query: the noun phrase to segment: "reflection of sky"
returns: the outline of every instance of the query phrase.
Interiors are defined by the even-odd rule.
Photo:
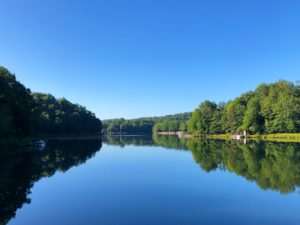
[[[25,206],[17,212],[16,220],[12,220],[10,224],[43,224],[47,225],[58,224],[153,224],[238,224],[297,224],[300,218],[298,211],[300,202],[300,196],[296,193],[282,195],[278,192],[261,190],[255,182],[251,182],[232,173],[217,170],[207,173],[201,170],[200,166],[195,163],[191,152],[185,151],[167,150],[160,147],[141,147],[127,146],[123,148],[113,146],[103,145],[101,151],[84,165],[70,169],[65,174],[59,173],[50,178],[44,178],[35,184],[31,195],[32,203]]]

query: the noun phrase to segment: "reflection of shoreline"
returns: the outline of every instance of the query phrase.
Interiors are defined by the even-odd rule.
[[[144,134],[107,134],[105,135],[101,136],[103,137],[152,137],[152,135]]]
[[[92,140],[58,140],[56,141],[50,140],[45,150],[41,151],[34,150],[26,151],[18,151],[14,154],[5,155],[0,161],[0,179],[1,183],[0,190],[0,224],[6,224],[14,217],[17,209],[22,207],[26,203],[30,204],[31,200],[27,197],[33,185],[43,177],[51,177],[58,171],[66,171],[75,166],[81,165],[94,156],[101,149],[102,143],[101,139],[94,139]]]
[[[75,140],[73,141],[80,140],[101,140],[102,138],[102,137],[98,135],[96,136],[54,136],[48,137],[45,139],[50,140]]]
[[[298,150],[300,147],[299,143],[285,143],[263,142],[253,142],[251,141],[246,145],[233,141],[216,140],[196,141],[191,139],[187,141],[188,148],[192,151],[195,161],[200,165],[202,169],[208,172],[221,168],[234,173],[247,179],[247,180],[256,182],[261,189],[266,190],[272,190],[279,191],[281,194],[294,192],[300,185],[300,153]]]
[[[31,144],[34,143],[40,140],[76,140],[97,140],[102,139],[102,135],[81,135],[83,136],[75,135],[49,135],[45,136],[35,136],[19,138],[12,137],[8,138],[0,138],[0,154],[1,154],[8,148],[17,148],[15,149],[26,148],[33,145]]]
[[[204,171],[209,172],[219,169],[226,170],[235,174],[243,177],[250,181],[256,182],[259,187],[264,190],[274,190],[284,194],[294,192],[300,185],[300,150],[300,143],[294,143],[264,142],[250,141],[245,145],[237,141],[231,140],[222,140],[186,138],[179,138],[175,135],[157,135],[152,138],[124,137],[120,136],[114,137],[104,140],[106,144],[122,146],[130,145],[143,146],[161,146],[168,149],[187,150],[191,151],[195,161]]]
[[[103,143],[104,143],[108,145],[112,145],[121,147],[125,147],[126,145],[143,146],[155,146],[155,144],[153,140],[151,135],[104,135],[102,138]]]

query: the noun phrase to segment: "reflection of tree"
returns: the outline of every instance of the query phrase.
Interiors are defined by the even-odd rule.
[[[125,147],[126,145],[143,146],[151,146],[156,145],[153,140],[151,136],[131,136],[127,135],[129,136],[104,136],[102,139],[105,144],[110,145],[116,145],[121,147]]]
[[[263,189],[270,189],[285,193],[293,192],[296,188],[300,186],[300,143],[291,143],[251,142],[245,145],[232,141],[227,141],[209,140],[203,141],[192,139],[180,139],[175,136],[154,136],[153,138],[148,136],[143,136],[111,137],[104,137],[105,144],[125,146],[125,145],[148,146],[162,146],[166,148],[191,151],[196,162],[200,165],[202,169],[208,172],[218,169],[227,170],[241,176],[245,177],[247,180],[254,181]],[[45,150],[41,151],[30,150],[24,151],[19,151],[13,154],[2,154],[0,158],[0,225],[4,225],[14,216],[17,209],[21,207],[25,203],[30,203],[28,196],[30,190],[34,183],[43,177],[48,176],[52,176],[57,170],[66,171],[72,167],[83,163],[94,155],[101,147],[101,140],[87,141],[51,141]],[[0,152],[12,152],[11,150],[3,151]]]
[[[131,135],[126,136],[114,135],[116,136],[110,135],[112,136],[105,136],[102,138],[103,142],[104,143],[108,145],[114,145],[122,147],[125,147],[126,145],[143,146],[162,146],[166,148],[169,148],[181,150],[185,149],[187,150],[186,140],[184,139],[180,139],[176,136],[160,135],[156,136],[129,136]]]
[[[247,180],[254,181],[263,189],[269,189],[276,190],[282,193],[286,193],[293,192],[300,184],[300,143],[283,143],[261,142],[251,142],[246,145],[233,141],[211,140],[181,139],[175,136],[156,136],[152,138],[157,144],[167,148],[180,149],[188,149],[192,152],[195,162],[199,164],[203,170],[209,172],[217,169],[230,171],[246,178]]]
[[[286,193],[295,191],[296,187],[300,186],[300,157],[299,144],[295,143],[273,143],[269,142],[261,143],[251,143],[248,145],[242,145],[236,142],[214,141],[201,141],[189,140],[188,143],[189,148],[192,152],[195,160],[205,171],[210,171],[219,168],[223,168],[242,176],[249,180],[254,181],[263,189],[268,189],[277,190],[282,193]]]
[[[66,171],[72,167],[84,163],[89,159],[94,156],[96,152],[100,150],[102,145],[101,140],[77,141],[51,141],[45,150],[41,151],[34,150],[30,151],[25,151],[1,157],[0,164],[0,224],[5,224],[14,216],[17,209],[21,207],[25,203],[30,203],[30,199],[27,197],[33,184],[40,179],[46,176],[50,176],[54,175],[56,171]]]
[[[187,150],[186,139],[180,138],[174,135],[154,135],[153,138],[154,141],[157,145],[162,146],[166,148],[168,148],[180,150]]]

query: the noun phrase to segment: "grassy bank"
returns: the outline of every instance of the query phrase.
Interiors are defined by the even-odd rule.
[[[242,138],[245,138],[249,140],[259,140],[268,141],[287,142],[300,142],[300,133],[277,133],[275,134],[262,134],[248,135],[245,137],[242,136]],[[184,135],[184,137],[189,138],[195,138],[212,139],[231,140],[235,139],[235,135],[229,134],[224,134],[204,135],[202,136],[198,135],[194,135],[188,134],[190,135]],[[182,136],[182,132],[158,132],[157,135],[175,135]]]
[[[300,133],[278,133],[274,134],[263,134],[247,135],[246,138],[252,140],[260,140],[269,141],[288,142],[300,142]],[[228,134],[220,134],[218,135],[206,135],[205,138],[212,139],[217,139],[230,140],[234,139],[234,135]]]
[[[255,135],[251,135],[250,134],[249,139],[258,140],[274,141],[285,142],[300,142],[300,133],[276,133],[278,134],[273,134]]]

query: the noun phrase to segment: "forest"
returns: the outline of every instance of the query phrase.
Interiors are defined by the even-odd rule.
[[[172,128],[172,130],[177,130],[179,129],[181,124],[185,124],[185,121],[188,121],[191,117],[192,113],[178,113],[180,114],[168,115],[160,117],[147,117],[136,119],[126,120],[122,118],[120,119],[103,120],[103,130],[104,134],[152,134],[153,130],[156,126],[156,124],[166,124],[166,126]]]
[[[176,131],[187,132],[194,136],[198,136],[220,134],[236,134],[245,131],[249,134],[264,134],[287,133],[300,133],[300,86],[283,80],[269,84],[260,84],[254,91],[250,91],[230,101],[217,103],[207,100],[201,103],[199,107],[192,113],[185,113],[170,115],[163,117],[152,117],[128,120],[122,119],[104,120],[104,133],[109,134],[115,133],[122,134],[147,134],[165,132],[178,132]]]
[[[174,132],[178,131],[187,132],[195,136],[222,134],[233,134],[240,133],[245,130],[249,134],[300,133],[300,86],[290,82],[282,80],[274,83],[259,85],[254,91],[250,91],[230,101],[217,103],[207,100],[201,103],[199,107],[192,113],[189,112],[159,117],[147,117],[127,120],[122,118],[118,119],[105,120],[103,123],[91,112],[81,105],[71,103],[65,98],[57,99],[50,94],[37,93],[33,93],[18,81],[14,75],[4,67],[0,67],[0,137],[20,137],[34,135],[52,135],[69,134],[82,135],[99,134],[103,131],[104,134],[149,134],[163,132]]]
[[[78,135],[85,134],[100,134],[102,129],[102,123],[95,115],[84,107],[70,102],[66,98],[58,99],[49,94],[33,93],[21,83],[17,81],[15,75],[14,75],[4,67],[0,67],[0,137],[24,137],[34,135],[65,135],[74,134]]]
[[[188,132],[194,136],[212,135],[219,134],[236,134],[245,131],[249,134],[263,134],[286,133],[300,133],[300,86],[287,81],[282,80],[275,83],[267,84],[262,84],[257,87],[255,91],[250,91],[226,103],[225,102],[217,103],[207,100],[201,103],[199,107],[193,112],[191,117],[188,121],[184,120],[175,120],[171,118],[162,122],[154,123],[153,130],[154,133],[176,131]]]
[[[250,134],[261,134],[284,133],[295,133],[300,132],[300,86],[290,82],[281,80],[275,83],[267,84],[262,84],[257,87],[255,91],[251,91],[241,95],[233,100],[226,103],[222,103],[216,104],[215,102],[205,101],[193,112],[192,117],[188,122],[187,125],[189,133],[196,135],[217,134],[233,134],[245,130]]]

